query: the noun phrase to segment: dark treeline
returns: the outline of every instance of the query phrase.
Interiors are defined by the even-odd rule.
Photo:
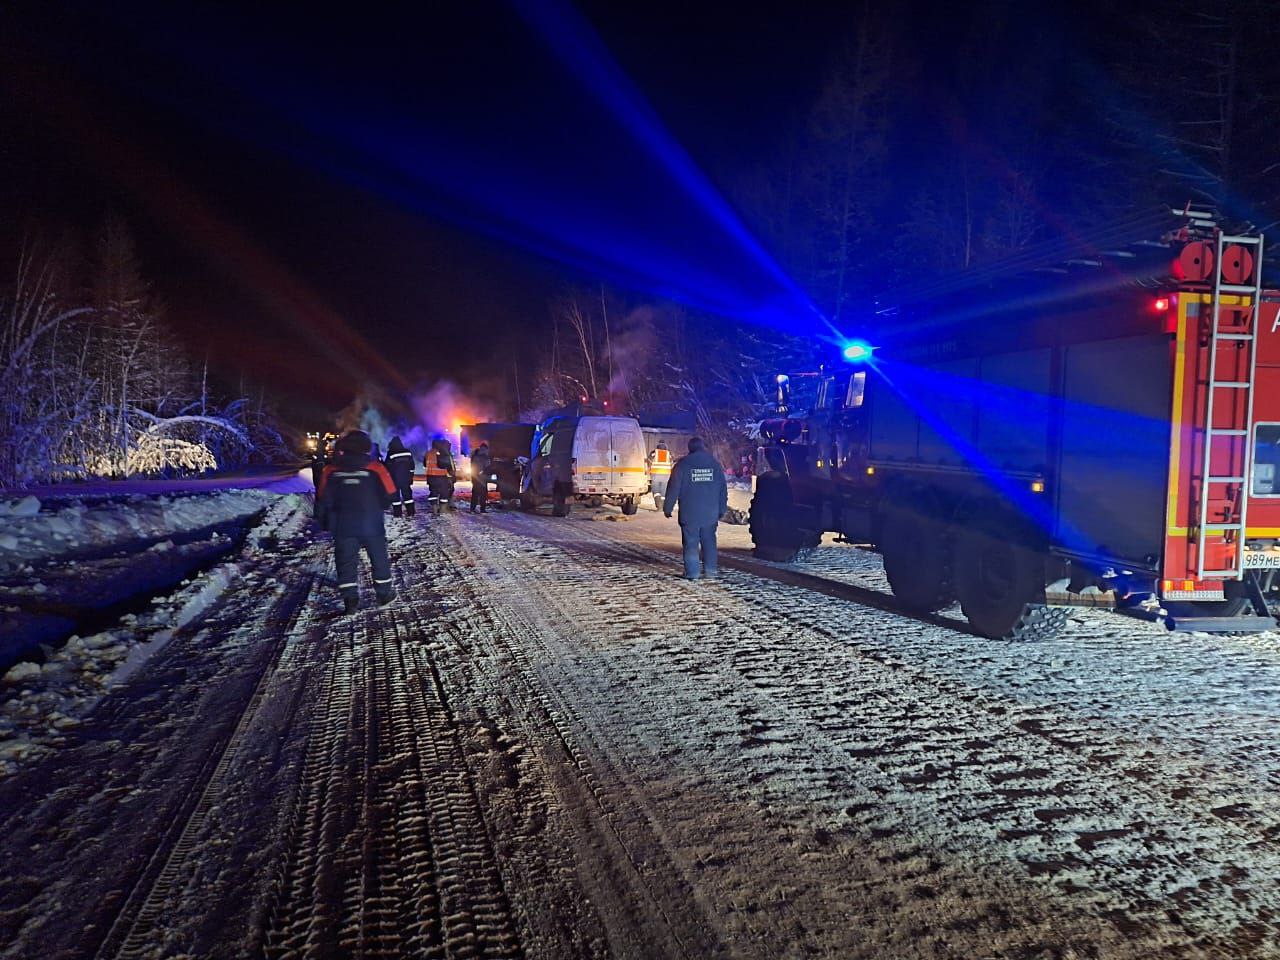
[[[0,282],[0,485],[19,485],[59,479],[188,473],[278,459],[288,451],[263,390],[250,397],[210,376],[207,362],[192,356],[166,319],[166,305],[148,278],[128,226],[121,218],[109,215],[90,241],[73,237],[51,242],[50,231],[33,229],[25,247],[1,261],[9,275]]]
[[[944,6],[920,0],[912,7],[869,7],[850,16],[850,30],[829,60],[818,96],[778,135],[776,151],[745,173],[725,168],[722,179],[753,227],[838,326],[850,326],[867,295],[912,281],[996,260],[1017,250],[1156,205],[1209,204],[1231,217],[1265,228],[1280,219],[1280,166],[1269,148],[1280,113],[1280,65],[1274,53],[1280,32],[1273,6],[1260,0],[1210,7],[1183,0],[1154,5],[1064,6],[991,2]]]

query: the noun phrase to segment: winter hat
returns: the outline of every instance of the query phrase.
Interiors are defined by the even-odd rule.
[[[689,439],[688,444],[688,451],[691,453],[697,452],[703,450],[705,445],[701,438],[696,436]]]
[[[392,438],[388,446],[388,452],[393,453],[405,451],[406,449],[400,437],[397,435]]]
[[[338,441],[337,448],[341,453],[360,454],[369,454],[372,448],[372,441],[368,434],[357,430],[349,432]]]

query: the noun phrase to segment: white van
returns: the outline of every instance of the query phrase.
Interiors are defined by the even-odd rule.
[[[649,490],[650,480],[643,435],[638,421],[633,418],[606,416],[555,416],[540,424],[534,435],[530,462],[520,497],[526,509],[536,509],[540,503],[551,500],[555,516],[567,516],[571,500],[587,500],[597,503],[608,501],[619,504],[624,514],[636,514],[640,497]]]

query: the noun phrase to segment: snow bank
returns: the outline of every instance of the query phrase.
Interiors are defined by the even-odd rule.
[[[57,503],[51,510],[31,512],[30,500],[39,508],[39,501],[29,497],[18,503],[27,505],[17,512],[10,505],[0,537],[0,569],[51,559],[66,554],[125,548],[140,541],[157,539],[247,517],[263,509],[281,493],[269,488],[221,491],[204,495],[173,497],[136,497],[123,502],[112,502],[90,505],[74,500]],[[289,478],[280,484],[300,483],[300,478]]]
[[[164,519],[193,529],[267,508],[266,516],[254,532],[239,559],[223,563],[183,583],[169,595],[153,600],[153,608],[141,614],[128,614],[110,628],[86,637],[74,636],[50,654],[45,664],[17,663],[0,678],[0,778],[57,746],[70,730],[78,726],[102,698],[133,676],[182,629],[195,623],[261,559],[260,551],[283,539],[299,536],[306,528],[311,512],[309,498],[295,494],[278,495],[255,489],[188,498],[185,504],[169,503],[155,514],[140,503],[107,506],[105,515],[81,524],[79,529],[109,533],[136,531],[143,520],[154,522]],[[100,512],[81,509],[77,518]],[[150,549],[165,549],[161,543]]]

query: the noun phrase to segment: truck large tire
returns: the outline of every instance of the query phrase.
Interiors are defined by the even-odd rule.
[[[880,536],[880,547],[889,584],[894,595],[906,610],[918,613],[934,612],[950,604],[954,598],[952,575],[952,547],[947,524],[903,505],[892,505],[886,512]]]
[[[627,516],[634,515],[638,512],[638,503],[636,497],[626,497],[621,504],[621,510],[622,514]]]
[[[955,566],[957,591],[963,613],[977,633],[994,639],[1017,640],[1046,640],[1058,635],[1066,624],[1068,610],[1044,605],[1045,569],[1044,554],[1020,541],[1016,528],[1011,524],[1004,528],[995,523],[963,531],[957,539]]]
[[[570,507],[567,494],[565,490],[561,485],[557,484],[554,489],[553,494],[553,516],[560,517],[567,517],[570,511]]]
[[[785,479],[772,478],[773,484],[758,482],[757,491],[752,501],[749,517],[749,526],[754,546],[754,556],[765,561],[791,563],[804,551],[817,547],[821,542],[821,533],[800,527],[797,522],[799,513],[791,498],[789,485]]]

